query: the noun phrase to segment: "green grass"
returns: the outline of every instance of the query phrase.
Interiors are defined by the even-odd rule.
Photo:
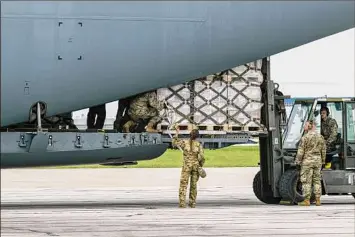
[[[209,150],[205,149],[205,157],[206,161],[204,167],[254,167],[258,166],[259,158],[259,146],[245,146],[241,147],[229,147],[216,150]],[[180,150],[174,150],[168,149],[163,155],[155,159],[147,161],[138,161],[138,165],[116,166],[90,165],[61,166],[51,167],[49,168],[180,168],[182,164],[182,154]]]

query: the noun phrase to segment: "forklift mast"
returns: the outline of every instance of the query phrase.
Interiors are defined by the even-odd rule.
[[[266,128],[266,133],[259,136],[260,159],[261,190],[263,190],[264,195],[271,197],[279,197],[278,191],[276,188],[279,181],[279,175],[283,170],[282,160],[283,156],[282,151],[282,130],[286,125],[286,113],[284,103],[284,99],[289,98],[289,96],[285,96],[278,90],[279,86],[270,79],[270,58],[264,58],[262,62],[262,71],[264,79],[261,87],[263,106],[261,110],[261,122]]]

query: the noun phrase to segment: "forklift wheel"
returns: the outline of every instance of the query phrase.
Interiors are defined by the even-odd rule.
[[[258,172],[255,176],[253,182],[253,190],[256,197],[262,202],[266,204],[279,204],[281,200],[281,198],[275,197],[273,197],[272,193],[265,192],[264,193],[262,189],[261,178],[261,174],[259,170]]]
[[[296,203],[304,201],[304,197],[302,194],[302,189],[301,184],[299,181],[299,173],[300,172],[295,169],[291,169],[286,171],[285,172],[281,177],[280,181],[279,182],[279,192],[282,197],[283,200],[292,201],[295,205]],[[315,202],[315,197],[313,193],[312,194],[311,199],[311,203]]]

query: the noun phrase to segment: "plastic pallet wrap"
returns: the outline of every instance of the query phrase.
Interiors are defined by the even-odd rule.
[[[227,83],[224,81],[202,80],[204,79],[194,81],[194,90],[195,94],[194,103],[194,110],[193,119],[196,124],[202,125],[222,125],[228,122],[227,115],[226,113],[228,104],[227,98],[228,94],[227,87]]]
[[[255,126],[259,126],[258,121],[260,118],[260,110],[263,104],[261,102],[261,91],[260,86],[263,81],[263,77],[260,71],[261,67],[261,59],[256,63],[251,63],[225,71],[222,76],[218,77],[214,75],[209,76],[205,79],[195,81],[195,99],[194,122],[201,125],[226,125],[224,124],[239,126],[243,127],[247,126],[251,127]]]
[[[223,126],[228,125],[242,127],[260,127],[260,110],[263,104],[261,102],[261,91],[260,86],[263,81],[263,76],[260,70],[261,69],[262,59],[258,61],[230,69],[214,75],[210,75],[205,78],[199,79],[192,82],[178,85],[173,87],[157,89],[159,99],[166,99],[168,103],[174,107],[176,114],[176,122],[182,125],[187,125],[191,124],[191,118],[196,125],[205,126]],[[166,125],[164,122],[162,125]]]
[[[165,100],[174,108],[175,112],[175,121],[180,124],[182,125],[186,125],[190,124],[189,120],[188,119],[190,115],[190,107],[189,103],[190,95],[190,91],[187,83],[186,83],[167,88],[161,88],[157,90],[158,99],[161,100]],[[160,125],[167,125],[167,121],[163,121]]]

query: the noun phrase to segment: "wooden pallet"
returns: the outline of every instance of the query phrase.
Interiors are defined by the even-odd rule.
[[[179,130],[182,131],[191,131],[194,127],[195,129],[195,126],[191,124],[180,124],[179,126]],[[168,125],[160,124],[158,124],[157,127],[158,131],[159,130],[165,131],[168,130]]]
[[[183,124],[179,125],[179,130],[182,131],[191,131],[192,129],[197,127],[200,131],[228,131],[232,132],[243,131],[255,132],[262,131],[262,128],[261,128],[257,126],[248,126],[228,125],[229,124],[221,125],[213,125],[209,124],[203,125],[197,125],[197,126],[190,124]],[[160,124],[157,127],[158,130],[164,131],[168,130],[168,125],[164,125]]]

